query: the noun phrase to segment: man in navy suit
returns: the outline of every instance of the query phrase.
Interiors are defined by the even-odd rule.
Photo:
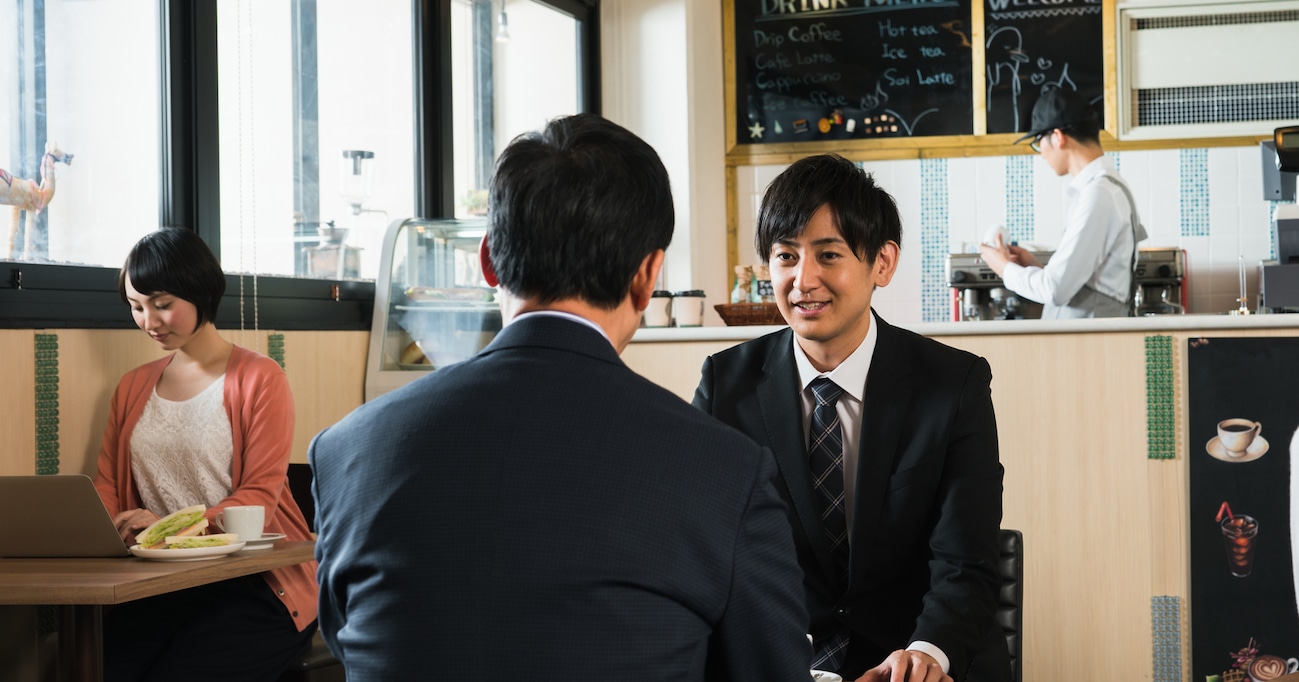
[[[888,285],[898,264],[902,228],[894,200],[853,163],[832,154],[798,160],[772,182],[763,199],[755,241],[762,260],[769,263],[777,304],[790,327],[707,358],[693,404],[772,449],[780,471],[778,487],[787,504],[799,556],[815,645],[814,667],[835,670],[851,681],[1009,680],[1009,653],[995,618],[1000,581],[997,566],[1003,487],[987,361],[889,325],[870,309],[873,289]]]
[[[628,131],[593,114],[553,120],[543,131],[518,137],[500,155],[491,184],[489,229],[481,254],[485,278],[502,289],[505,327],[482,352],[368,403],[316,437],[309,451],[317,509],[321,631],[351,682],[374,680],[734,680],[738,682],[809,680],[810,651],[799,569],[785,508],[774,485],[775,461],[762,447],[634,373],[619,358],[647,306],[674,228],[674,208],[666,170],[654,150]]]

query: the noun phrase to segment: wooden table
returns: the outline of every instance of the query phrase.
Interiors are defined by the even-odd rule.
[[[138,558],[98,558],[0,559],[0,605],[64,605],[59,636],[59,660],[69,664],[71,675],[63,678],[79,681],[102,681],[102,607],[181,590],[313,560],[314,541],[281,541],[268,550],[242,551],[205,561],[171,562],[150,561]]]

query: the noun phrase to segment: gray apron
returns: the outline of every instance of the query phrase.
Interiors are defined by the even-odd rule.
[[[1126,300],[1105,294],[1086,284],[1075,294],[1065,306],[1055,306],[1048,303],[1044,306],[1042,319],[1059,319],[1100,317],[1128,317],[1136,315],[1134,303],[1136,287],[1135,270],[1138,243],[1148,238],[1148,234],[1140,222],[1134,198],[1125,184],[1112,176],[1101,175],[1121,189],[1129,202],[1131,213],[1131,222],[1133,237],[1133,244],[1129,270],[1130,281]]]

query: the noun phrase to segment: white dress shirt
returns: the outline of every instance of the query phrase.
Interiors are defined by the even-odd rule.
[[[1122,188],[1101,176],[1108,175],[1122,182],[1111,160],[1103,154],[1087,165],[1072,178],[1067,187],[1068,205],[1065,228],[1061,242],[1045,267],[1026,267],[1013,263],[1008,263],[1001,277],[1007,289],[1044,305],[1042,319],[1093,317],[1095,311],[1085,303],[1071,302],[1084,286],[1120,302],[1128,299],[1132,273],[1132,260],[1134,244],[1133,209]]]
[[[793,353],[799,375],[805,449],[807,445],[812,415],[817,402],[810,387],[812,381],[824,375],[843,390],[835,406],[839,417],[843,447],[844,493],[845,516],[849,535],[850,552],[855,504],[855,485],[860,449],[864,400],[867,379],[878,337],[876,322],[873,318],[862,344],[832,371],[822,373],[815,368],[799,345],[797,336],[793,336]],[[949,670],[950,662],[946,654],[932,643],[918,640],[908,644],[907,649],[928,654],[938,662],[946,674]]]

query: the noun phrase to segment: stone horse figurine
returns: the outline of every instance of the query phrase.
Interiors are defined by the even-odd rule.
[[[29,258],[32,247],[34,224],[32,218],[47,206],[52,199],[55,192],[55,162],[62,162],[70,165],[73,155],[62,152],[54,142],[48,142],[41,163],[41,181],[39,185],[34,181],[14,177],[4,170],[0,168],[0,204],[12,206],[11,222],[7,252],[10,258]],[[27,212],[23,223],[24,241],[21,255],[15,249],[15,240],[20,227],[20,220],[23,211]]]

